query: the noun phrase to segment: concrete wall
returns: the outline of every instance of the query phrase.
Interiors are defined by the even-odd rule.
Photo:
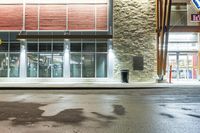
[[[113,0],[113,19],[114,30],[113,49],[115,61],[114,62],[114,79],[120,80],[120,69],[129,69],[129,82],[140,81],[155,81],[156,75],[156,44],[155,40],[156,24],[156,0]],[[133,70],[133,56],[144,56],[144,70]]]

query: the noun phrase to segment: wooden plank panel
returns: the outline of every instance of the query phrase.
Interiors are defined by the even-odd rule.
[[[95,7],[92,5],[69,5],[69,19],[68,17],[69,23],[68,21],[69,26],[69,30],[95,30]]]
[[[23,17],[23,6],[21,5],[0,5],[0,30],[22,30],[23,19],[22,15]]]
[[[26,10],[25,15],[26,15],[25,22],[25,29],[28,30],[37,30],[38,28],[38,6],[36,5],[26,5],[26,9],[25,12]]]
[[[40,8],[40,30],[66,30],[66,6],[64,5],[41,5]]]
[[[99,30],[108,30],[107,26],[108,22],[108,18],[107,5],[97,5],[96,8],[96,29]]]

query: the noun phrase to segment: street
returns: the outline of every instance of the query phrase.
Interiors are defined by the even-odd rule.
[[[197,88],[177,88],[137,89],[99,90],[92,89],[86,90],[83,89],[67,90],[0,90],[0,133],[200,133],[200,88],[196,87]]]

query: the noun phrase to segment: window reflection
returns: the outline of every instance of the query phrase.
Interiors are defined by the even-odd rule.
[[[96,63],[97,61],[96,69],[97,77],[107,77],[107,54],[97,54],[97,59]]]
[[[75,54],[71,54],[70,65],[70,76],[73,77],[81,77],[81,54],[79,53],[73,53]]]
[[[18,53],[12,53],[11,55],[10,53],[10,58],[9,62],[10,66],[10,77],[19,77],[19,73],[20,59],[20,54]]]
[[[8,54],[2,54],[4,53],[0,54],[0,77],[7,77],[8,69]]]
[[[39,77],[51,77],[51,61],[52,63],[51,58],[52,60],[51,56],[52,58],[51,54],[40,54],[39,57]]]
[[[28,64],[27,69],[27,76],[30,77],[37,77],[37,71],[38,59],[38,55],[34,53],[28,53],[27,56],[27,66]]]
[[[62,77],[63,75],[63,55],[61,54],[54,54],[53,57],[53,77]]]
[[[84,53],[82,57],[83,67],[82,65],[83,73],[83,77],[95,77],[95,54],[85,53]]]

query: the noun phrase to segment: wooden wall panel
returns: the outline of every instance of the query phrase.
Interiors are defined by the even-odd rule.
[[[69,19],[68,24],[69,30],[95,30],[95,6],[91,5],[69,5],[69,12],[68,21]]]
[[[108,18],[107,5],[97,5],[96,8],[96,30],[107,30]]]
[[[23,6],[21,5],[0,5],[0,30],[22,30],[23,19],[22,15],[23,17]]]
[[[38,6],[36,5],[26,5],[26,7],[25,12],[26,10],[25,16],[26,14],[25,21],[25,29],[28,30],[37,30],[38,28]]]
[[[40,30],[66,30],[66,6],[64,5],[41,5],[40,8]]]

